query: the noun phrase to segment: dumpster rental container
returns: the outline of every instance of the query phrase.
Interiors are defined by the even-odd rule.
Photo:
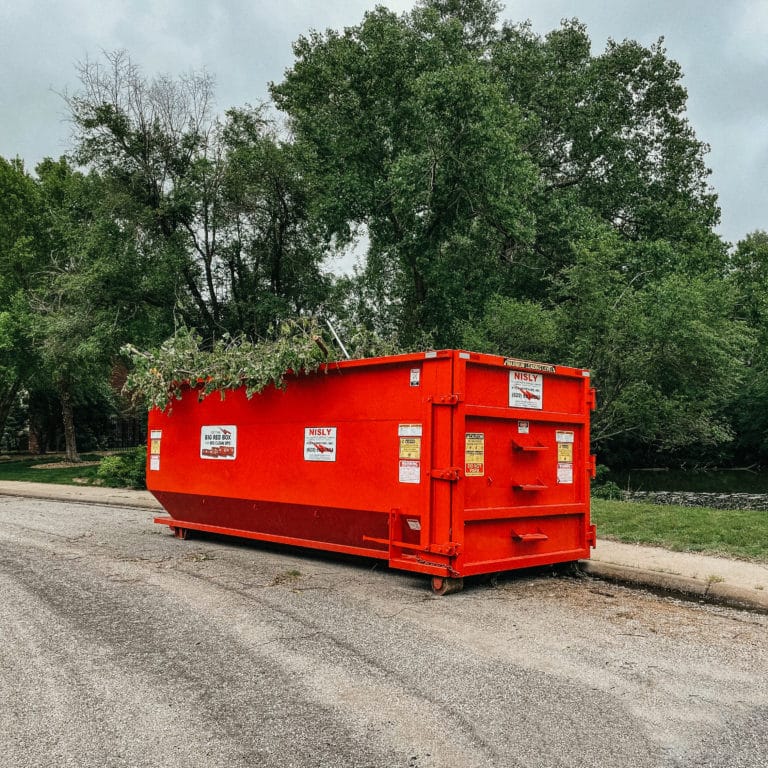
[[[247,400],[244,388],[227,392],[223,401],[216,392],[200,402],[194,387],[186,390],[169,415],[156,409],[150,413],[147,486],[171,516],[156,518],[182,539],[190,529],[378,558],[395,568],[431,575],[433,589],[440,594],[460,588],[464,576],[588,558],[596,537],[589,515],[589,481],[596,464],[589,452],[589,415],[595,401],[587,370],[454,350],[335,362],[310,375],[288,376],[285,390],[271,387]]]

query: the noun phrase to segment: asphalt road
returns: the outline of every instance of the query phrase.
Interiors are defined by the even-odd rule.
[[[141,510],[0,497],[0,764],[5,768],[146,766],[212,768],[318,766],[361,768],[621,766],[765,766],[768,762],[768,622],[767,616],[677,601],[584,578],[537,574],[471,582],[463,592],[439,599],[428,592],[425,578],[389,571],[374,563],[210,538],[178,541]]]

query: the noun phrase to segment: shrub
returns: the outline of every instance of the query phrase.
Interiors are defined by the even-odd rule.
[[[611,500],[623,500],[623,494],[621,489],[614,481],[607,481],[603,483],[593,485],[591,491],[592,497],[597,498]]]
[[[146,446],[140,446],[130,451],[115,455],[104,457],[101,461],[97,470],[97,477],[106,485],[110,487],[146,488]]]

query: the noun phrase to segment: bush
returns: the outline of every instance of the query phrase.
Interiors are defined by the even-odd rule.
[[[604,483],[593,485],[591,491],[592,497],[601,499],[614,500],[623,500],[623,494],[621,489],[614,481],[606,481]]]
[[[604,465],[598,465],[596,469],[595,478],[592,483],[591,490],[591,496],[595,498],[611,500],[623,500],[623,495],[621,488],[613,481],[609,479],[610,475],[610,469]]]
[[[139,446],[131,451],[115,455],[104,457],[101,461],[97,470],[97,476],[103,484],[112,487],[146,488],[146,446]]]

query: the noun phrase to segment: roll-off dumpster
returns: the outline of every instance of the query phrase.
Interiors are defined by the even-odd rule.
[[[183,538],[190,529],[384,559],[391,567],[430,575],[435,592],[451,591],[466,576],[588,558],[596,537],[589,515],[589,481],[596,465],[589,451],[589,416],[595,400],[587,370],[454,350],[329,363],[316,373],[286,377],[286,389],[270,387],[248,400],[244,388],[199,400],[195,387],[188,387],[169,413],[153,410],[149,418],[147,485],[171,516],[155,519]]]

